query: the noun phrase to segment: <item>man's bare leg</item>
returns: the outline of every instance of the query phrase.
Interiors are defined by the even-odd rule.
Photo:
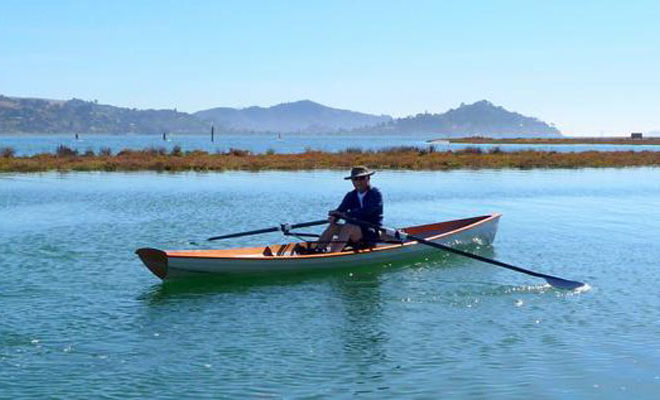
[[[342,227],[343,226],[335,223],[331,223],[320,236],[316,244],[315,248],[319,249],[320,248],[325,248],[329,245],[332,240],[334,235],[338,235]]]
[[[349,240],[355,243],[362,239],[362,232],[359,226],[351,224],[346,224],[342,226],[339,232],[337,240],[331,244],[330,252],[338,252],[343,250]]]

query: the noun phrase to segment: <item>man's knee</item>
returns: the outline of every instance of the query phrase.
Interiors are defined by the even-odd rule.
[[[346,224],[348,225],[345,225],[346,232],[350,235],[350,239],[354,241],[359,241],[362,237],[362,232],[360,227],[356,225],[350,224]]]
[[[361,233],[361,228],[357,225],[352,225],[351,223],[351,229],[355,232]]]
[[[325,232],[332,234],[337,234],[343,226],[336,224],[331,224],[326,228]]]

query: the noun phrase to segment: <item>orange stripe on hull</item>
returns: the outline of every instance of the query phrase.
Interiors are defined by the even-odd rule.
[[[204,250],[161,250],[150,248],[143,248],[135,251],[150,271],[162,279],[175,277],[182,273],[228,273],[261,272],[321,269],[351,265],[359,265],[370,262],[383,263],[390,259],[409,258],[432,250],[414,241],[410,240],[403,243],[381,243],[371,248],[330,253],[312,254],[305,255],[291,254],[296,243],[290,243],[256,247]],[[478,239],[487,244],[493,242],[500,214],[495,214],[403,228],[404,232],[422,237],[426,240],[439,242],[449,245],[462,242],[468,243]]]

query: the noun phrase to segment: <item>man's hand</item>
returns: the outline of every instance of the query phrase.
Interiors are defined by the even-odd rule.
[[[329,215],[328,220],[331,224],[333,224],[337,222],[337,219],[342,218],[345,216],[345,213],[334,210],[330,210],[328,214]]]

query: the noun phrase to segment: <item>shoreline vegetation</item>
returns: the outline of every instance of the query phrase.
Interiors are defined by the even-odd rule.
[[[375,151],[351,148],[338,152],[325,152],[309,149],[303,153],[289,154],[277,154],[272,149],[263,154],[251,154],[248,150],[232,149],[226,152],[209,153],[201,150],[184,151],[177,145],[169,152],[164,148],[148,148],[141,150],[123,150],[114,155],[109,148],[101,149],[97,154],[90,149],[82,153],[61,144],[54,153],[44,153],[31,156],[16,156],[13,148],[0,148],[0,172],[90,171],[219,171],[238,170],[251,171],[282,170],[349,169],[355,165],[367,165],[372,168],[395,170],[509,169],[556,168],[586,168],[660,166],[660,151],[614,151],[610,152],[592,151],[565,153],[529,150],[505,152],[496,147],[486,151],[476,147],[452,151],[436,151],[435,146],[421,147],[401,146]]]
[[[576,138],[500,138],[478,137],[466,137],[464,138],[438,138],[426,141],[429,143],[445,141],[451,143],[474,144],[526,144],[539,145],[543,144],[552,145],[566,144],[570,145],[591,144],[635,145],[660,145],[660,137],[651,137],[639,139],[634,139],[627,137],[608,137],[596,138],[592,137]]]

